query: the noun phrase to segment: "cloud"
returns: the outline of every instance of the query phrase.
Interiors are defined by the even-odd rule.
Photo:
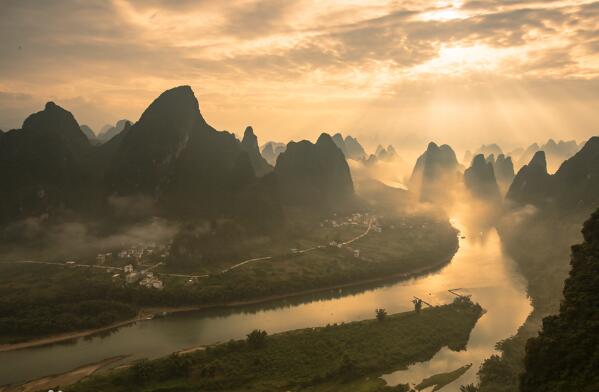
[[[519,95],[528,102],[547,99],[530,95],[529,83],[549,79],[554,84],[583,81],[582,94],[575,98],[568,89],[558,98],[576,100],[576,108],[561,114],[555,123],[568,123],[570,118],[586,118],[590,105],[597,103],[591,90],[599,76],[598,2],[571,0],[537,1],[496,0],[444,1],[396,1],[236,0],[225,2],[204,1],[128,0],[98,1],[57,0],[49,2],[4,0],[0,17],[0,92],[0,128],[18,127],[27,113],[39,109],[45,101],[56,100],[73,112],[79,121],[97,128],[121,118],[137,119],[147,104],[164,89],[181,84],[191,84],[199,97],[203,112],[217,128],[240,129],[249,121],[266,130],[265,138],[286,139],[318,130],[368,122],[363,118],[342,121],[339,114],[344,108],[364,117],[377,103],[401,100],[403,116],[417,116],[438,105],[441,92],[447,107],[462,99],[457,85],[480,88],[479,94],[468,93],[486,104],[480,110],[503,112],[492,90]],[[397,126],[417,124],[417,128],[402,129],[403,134],[418,133],[425,139],[440,131],[421,127],[416,119],[376,119],[369,134],[401,140]],[[505,118],[500,122],[533,134],[542,126]],[[376,115],[392,117],[398,110],[387,103],[388,111]],[[445,124],[450,135],[460,124]],[[360,127],[346,132],[366,132]],[[579,98],[594,97],[585,104]],[[421,119],[420,124],[429,123],[429,119]],[[27,97],[15,98],[26,91]]]

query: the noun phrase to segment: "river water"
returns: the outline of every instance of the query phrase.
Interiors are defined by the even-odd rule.
[[[476,381],[476,373],[482,361],[495,352],[494,346],[497,342],[514,334],[532,309],[526,294],[524,282],[514,268],[513,261],[503,253],[499,236],[494,229],[482,231],[476,226],[469,228],[455,217],[451,222],[462,231],[459,250],[449,264],[436,272],[412,279],[350,289],[337,290],[256,305],[234,308],[173,314],[163,318],[139,322],[103,335],[40,347],[0,353],[0,384],[16,383],[66,371],[118,355],[129,355],[128,360],[138,358],[153,358],[191,347],[241,338],[254,329],[265,329],[269,334],[289,330],[373,318],[375,308],[384,308],[390,313],[412,310],[411,298],[418,296],[433,304],[449,303],[455,297],[446,290],[460,288],[460,293],[471,294],[473,300],[480,303],[487,311],[476,324],[465,351],[454,352],[446,348],[441,350],[428,362],[415,364],[406,370],[395,372],[382,376],[390,384],[417,383],[434,374],[449,372],[469,363],[474,364],[461,378],[441,390],[449,392],[458,391],[460,385]]]

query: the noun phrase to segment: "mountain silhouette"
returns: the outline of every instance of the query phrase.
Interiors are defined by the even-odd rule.
[[[571,391],[589,392],[596,391],[599,386],[599,357],[596,352],[599,345],[599,311],[599,293],[597,289],[599,285],[599,211],[598,209],[584,225],[582,231],[584,243],[572,247],[570,274],[563,289],[564,299],[561,304],[559,314],[547,317],[543,321],[543,327],[538,336],[529,340],[526,345],[525,372],[521,378],[520,392],[546,392]]]
[[[332,136],[332,140],[343,153],[346,158],[356,160],[362,160],[366,158],[366,154],[365,151],[356,138],[354,138],[348,135],[344,138],[340,133],[336,133],[336,134]]]
[[[247,126],[245,130],[243,138],[241,142],[241,146],[243,150],[247,152],[249,158],[252,166],[257,177],[261,177],[273,170],[273,167],[261,156],[258,144],[258,140],[251,126]]]
[[[286,151],[279,156],[275,168],[275,172],[279,186],[281,196],[284,204],[298,206],[308,206],[319,209],[333,208],[350,200],[354,194],[353,184],[348,164],[342,152],[336,145],[330,135],[322,133],[315,144],[308,141],[290,142],[287,146]]]
[[[542,151],[537,151],[529,163],[520,169],[514,179],[506,195],[506,199],[522,204],[535,204],[544,203],[549,196],[550,198],[549,189],[551,180],[551,176],[548,174],[545,153]]]
[[[243,195],[250,197],[244,192],[256,179],[250,158],[233,134],[216,130],[206,123],[200,112],[198,102],[189,86],[181,86],[163,92],[145,111],[139,121],[125,131],[106,175],[106,187],[109,195],[120,197],[146,197],[155,201],[161,212],[178,217],[192,216],[201,217],[214,217],[230,214],[254,213],[249,209],[262,207],[246,205],[245,201],[238,199]],[[276,205],[276,201],[270,200],[264,195],[261,199],[267,204]]]
[[[563,163],[554,175],[548,175],[544,151],[538,151],[529,164],[523,167],[516,176],[507,194],[508,199],[519,204],[532,204],[538,207],[564,213],[575,211],[588,213],[599,206],[599,137],[591,137],[580,151]]]
[[[557,168],[567,159],[573,156],[581,147],[574,140],[566,141],[561,140],[557,142],[550,138],[545,144],[539,145],[536,143],[531,144],[519,157],[517,163],[518,167],[520,167],[530,160],[537,151],[544,151],[549,168]]]
[[[107,125],[103,127],[99,134],[98,133],[97,138],[101,143],[105,143],[113,138],[117,135],[121,133],[125,128],[131,125],[131,121],[124,119],[117,121],[116,125],[114,126]]]
[[[276,161],[279,155],[286,150],[286,144],[282,143],[274,142],[271,141],[264,144],[261,151],[261,154],[264,158],[270,165],[274,167],[276,165]]]
[[[81,130],[88,139],[89,140],[91,144],[95,144],[99,143],[99,142],[94,132],[89,126],[85,125],[81,125],[80,128]]]
[[[599,207],[599,137],[595,136],[588,140],[579,152],[564,162],[552,177],[552,190],[557,204],[559,208],[566,210],[576,209],[586,211],[592,210]]]
[[[501,198],[499,187],[494,173],[493,164],[484,158],[483,154],[479,154],[474,157],[471,165],[464,173],[464,182],[468,190],[475,196],[487,200],[499,201]]]
[[[450,197],[449,193],[457,183],[459,179],[459,166],[454,152],[449,145],[445,145],[439,146],[432,141],[428,146],[426,151],[418,158],[413,170],[409,183],[409,189],[422,201],[443,201]]]
[[[366,158],[366,153],[362,145],[358,141],[357,139],[349,135],[347,135],[344,140],[346,148],[346,156],[351,159],[358,160],[362,160]]]
[[[503,154],[502,148],[497,144],[494,143],[486,145],[486,144],[481,145],[475,152],[474,155],[482,154],[486,157],[490,155],[499,156],[497,155]]]
[[[495,176],[499,184],[505,184],[507,187],[512,182],[515,176],[513,163],[511,157],[507,156],[507,157],[503,154],[499,154],[496,160],[494,160],[493,165]]]
[[[83,207],[89,199],[89,194],[92,189],[89,183],[91,145],[72,114],[52,102],[48,102],[43,110],[29,116],[24,122],[21,129],[12,130],[2,135],[0,146],[0,176],[3,185],[0,189],[0,221],[4,222],[33,215],[50,214],[51,218],[56,211]]]

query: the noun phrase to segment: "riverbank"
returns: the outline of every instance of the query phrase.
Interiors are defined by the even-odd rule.
[[[62,334],[33,340],[9,344],[4,344],[0,345],[0,352],[4,352],[54,344],[91,336],[104,332],[114,330],[134,323],[143,321],[160,315],[164,313],[174,313],[205,310],[219,308],[228,308],[259,304],[284,299],[298,297],[306,295],[323,293],[328,291],[349,288],[353,288],[365,285],[388,282],[398,280],[406,280],[430,273],[440,269],[450,263],[453,257],[453,253],[450,258],[444,259],[437,263],[408,272],[395,274],[388,276],[366,279],[349,283],[336,285],[290,293],[271,296],[242,301],[232,301],[224,303],[217,303],[194,306],[168,307],[157,307],[143,308],[139,313],[137,317],[99,328],[88,330]]]
[[[451,304],[424,309],[418,314],[413,311],[389,315],[382,322],[374,319],[290,331],[264,337],[215,345],[187,354],[174,354],[166,358],[150,361],[141,361],[126,369],[112,370],[88,379],[65,390],[81,392],[104,390],[117,391],[146,391],[237,390],[241,387],[259,391],[310,389],[316,391],[338,385],[367,380],[376,380],[384,372],[405,368],[413,363],[429,360],[437,351],[446,346],[453,350],[464,350],[472,329],[483,312],[481,307],[468,301],[457,301]],[[374,388],[365,391],[381,390],[381,381],[366,383]]]
[[[62,386],[70,385],[76,383],[113,363],[124,359],[127,356],[117,356],[100,361],[95,363],[82,366],[68,372],[48,376],[17,385],[0,386],[0,392],[30,392],[50,390]]]
[[[570,269],[570,249],[572,245],[581,241],[580,228],[584,217],[555,217],[538,214],[517,224],[507,220],[498,228],[505,250],[512,257],[527,283],[527,292],[531,299],[534,309],[515,335],[498,343],[501,355],[494,355],[485,362],[479,371],[481,392],[509,392],[519,388],[520,376],[524,371],[525,346],[529,338],[537,336],[544,318],[559,311],[559,305],[563,299],[562,287]]]
[[[457,232],[447,221],[424,217],[398,218],[379,218],[376,230],[348,224],[334,238],[332,228],[321,228],[323,232],[297,240],[296,249],[315,249],[310,252],[290,253],[289,248],[293,242],[277,243],[280,249],[270,251],[278,256],[262,262],[250,263],[223,273],[223,265],[196,261],[195,274],[201,273],[208,265],[216,271],[201,279],[167,276],[163,277],[164,288],[160,290],[127,283],[109,273],[50,265],[0,264],[0,292],[7,293],[0,300],[0,351],[32,347],[41,344],[48,344],[105,331],[141,320],[147,315],[139,311],[161,307],[172,309],[181,307],[185,310],[240,306],[293,297],[407,277],[435,269],[450,260],[458,248]],[[245,255],[267,254],[263,244]],[[329,243],[343,244],[353,240],[350,245],[339,247]],[[332,241],[323,246],[327,238]],[[163,268],[175,268],[171,264]]]

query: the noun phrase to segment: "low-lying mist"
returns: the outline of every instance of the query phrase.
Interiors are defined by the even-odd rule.
[[[2,260],[11,261],[16,258],[37,257],[47,260],[62,259],[66,258],[73,259],[92,257],[99,253],[118,250],[141,244],[163,244],[169,242],[179,230],[179,224],[159,218],[152,218],[129,225],[113,226],[113,229],[98,226],[95,222],[72,221],[52,224],[46,224],[46,217],[42,216],[23,220],[6,227],[3,234],[5,240],[2,246]]]

